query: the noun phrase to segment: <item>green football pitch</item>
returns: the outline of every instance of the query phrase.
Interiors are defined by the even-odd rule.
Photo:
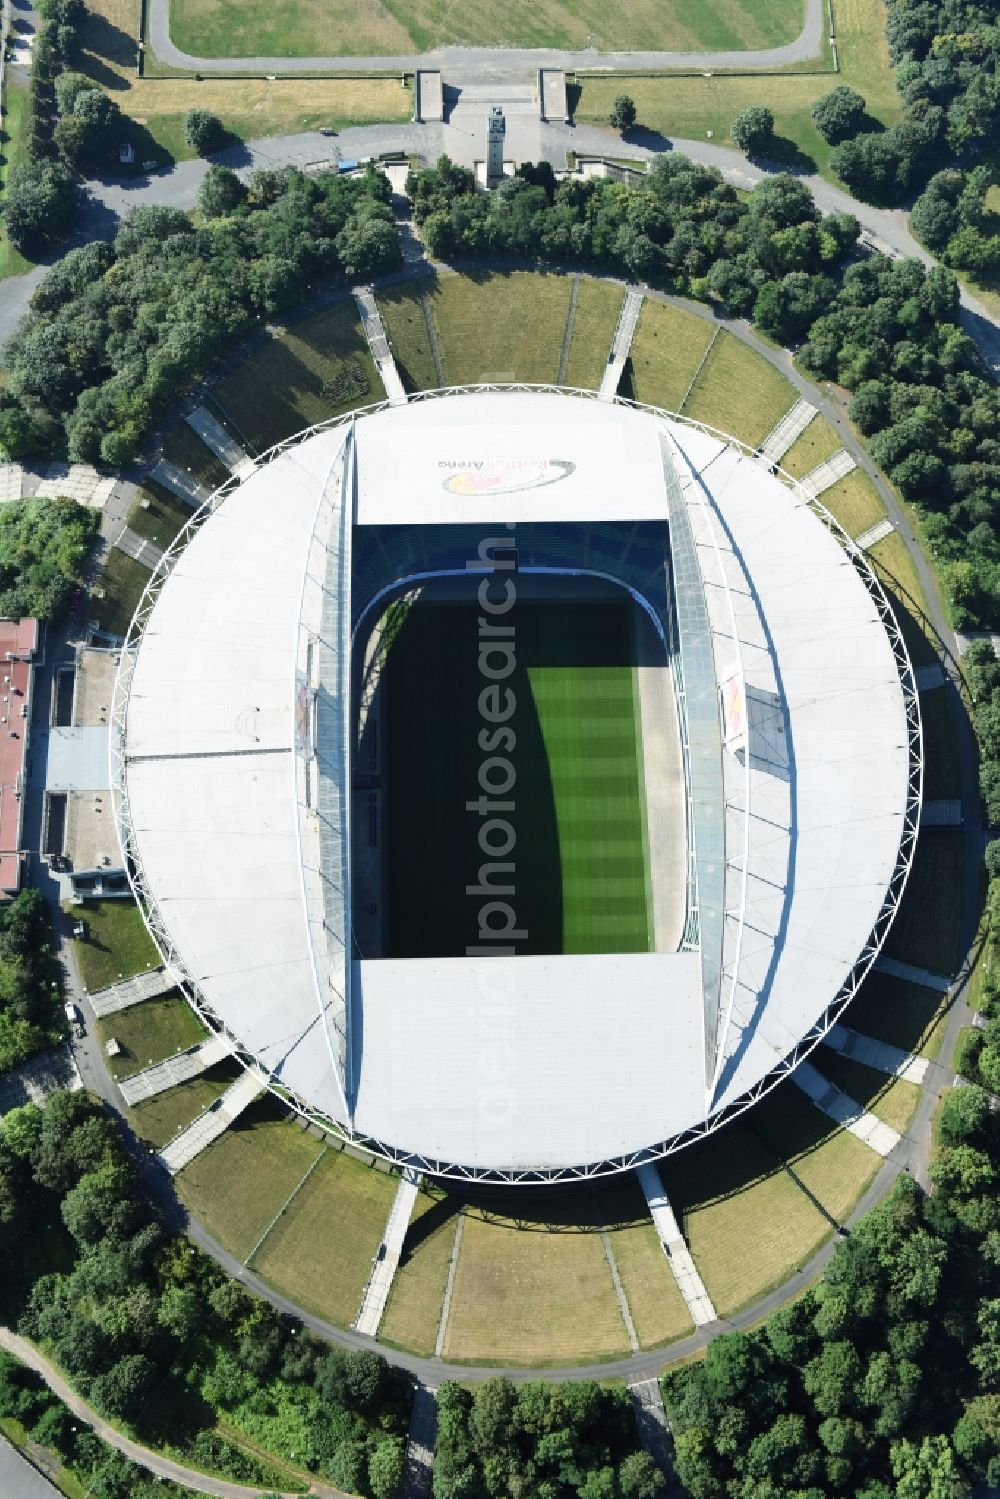
[[[513,893],[502,895],[527,935],[513,944],[518,953],[547,954],[651,950],[642,770],[630,601],[552,602],[524,600],[503,618],[513,623],[516,667],[504,683],[515,695],[516,707],[509,721],[517,744],[480,747],[480,731],[498,733],[480,716],[480,692],[491,685],[479,668],[478,608],[464,603],[418,603],[411,609],[389,653],[383,675],[385,764],[384,889],[388,957],[459,956],[480,941],[480,909],[490,897],[467,894],[489,858],[514,860]],[[511,853],[484,854],[479,841],[483,816],[466,805],[483,795],[478,774],[491,753],[509,760],[517,779],[504,798],[515,805],[496,814],[510,823],[517,840]]]

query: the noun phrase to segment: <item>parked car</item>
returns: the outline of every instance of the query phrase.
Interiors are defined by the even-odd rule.
[[[73,1033],[78,1039],[85,1035],[85,1027],[83,1014],[79,1006],[70,1000],[64,1006],[66,1017]]]

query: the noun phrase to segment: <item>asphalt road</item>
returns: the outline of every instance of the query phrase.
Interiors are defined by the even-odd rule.
[[[543,66],[567,70],[634,69],[771,69],[819,57],[823,39],[823,0],[804,0],[803,29],[797,38],[785,46],[754,51],[736,50],[713,52],[644,51],[603,53],[594,48],[576,51],[553,49],[519,49],[447,46],[422,54],[352,57],[348,56],[300,57],[281,56],[205,58],[182,52],[169,38],[169,0],[149,0],[149,44],[158,61],[176,68],[208,74],[256,73],[413,71],[423,68],[459,73],[468,82],[514,74],[524,75]]]

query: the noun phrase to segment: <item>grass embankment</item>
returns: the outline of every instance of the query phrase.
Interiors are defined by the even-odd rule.
[[[326,1154],[251,1259],[252,1268],[298,1305],[341,1325],[349,1325],[357,1314],[397,1187],[397,1178],[332,1149]]]
[[[736,150],[729,133],[732,122],[747,105],[765,105],[775,116],[776,143],[771,154],[797,170],[816,170],[832,179],[828,161],[833,150],[816,131],[809,110],[817,97],[842,82],[855,88],[866,98],[869,114],[889,125],[903,113],[889,61],[883,0],[833,0],[840,72],[832,73],[828,48],[822,60],[770,73],[671,76],[655,78],[580,74],[581,91],[575,112],[576,121],[606,124],[615,97],[626,90],[636,101],[640,126],[668,137],[707,140]],[[608,152],[613,155],[618,136],[608,129]]]
[[[622,286],[586,277],[580,279],[565,375],[565,384],[571,387],[596,390],[601,382],[624,297]]]
[[[543,273],[483,271],[441,277],[428,288],[446,385],[473,383],[493,377],[533,382],[554,382],[557,376],[571,289],[569,276]]]
[[[123,1079],[142,1069],[194,1045],[206,1035],[206,1029],[188,1003],[178,995],[163,995],[96,1021],[96,1032],[103,1046],[112,1036],[123,1049],[123,1055],[107,1058],[106,1064],[114,1079]]]
[[[353,301],[345,301],[298,323],[291,330],[271,338],[251,353],[215,390],[213,395],[238,432],[243,433],[256,448],[262,451],[307,426],[382,397],[383,393]]]
[[[514,0],[501,14],[479,0],[459,7],[443,7],[434,0],[414,0],[404,8],[384,5],[375,0],[196,0],[170,0],[171,40],[188,53],[209,57],[373,55],[426,51],[443,44],[641,50],[749,49],[782,45],[795,39],[802,26],[801,10],[794,0],[715,0],[711,6],[690,6],[682,0],[631,0],[628,6],[612,7],[598,0]]]
[[[149,568],[116,547],[111,547],[102,566],[97,586],[101,591],[101,597],[92,589],[88,603],[89,618],[103,631],[124,639],[133,615],[151,575]]]
[[[155,484],[147,483],[140,498],[128,513],[128,525],[133,531],[165,550],[194,513],[192,508],[179,499],[172,496]]]
[[[178,1192],[187,1207],[232,1254],[245,1261],[273,1219],[325,1149],[323,1143],[286,1118],[280,1105],[270,1096],[256,1101],[226,1133],[185,1167],[177,1179]]]
[[[412,118],[412,91],[400,86],[399,74],[386,78],[289,78],[283,79],[197,78],[160,69],[149,50],[146,55],[147,76],[159,72],[170,76],[136,77],[138,7],[133,0],[88,0],[88,20],[84,30],[82,55],[73,65],[96,81],[136,123],[136,172],[148,158],[163,167],[196,154],[183,138],[184,115],[193,107],[204,108],[219,116],[234,139],[243,140],[360,123],[403,121]]]
[[[419,1197],[408,1229],[400,1264],[395,1275],[379,1332],[380,1339],[428,1357],[434,1353],[451,1258],[455,1241],[461,1202],[450,1195],[424,1192]]]
[[[879,1157],[852,1135],[837,1127],[789,1083],[756,1105],[745,1121],[736,1121],[706,1143],[670,1159],[660,1168],[664,1183],[700,1273],[720,1315],[729,1315],[789,1280],[846,1217],[875,1174]]]
[[[800,479],[843,447],[841,437],[832,424],[820,415],[816,415],[779,461],[782,469],[794,478]]]
[[[0,202],[8,173],[23,160],[25,132],[28,118],[29,96],[27,87],[8,76],[4,86],[4,111],[0,133]],[[33,263],[20,254],[11,243],[0,222],[0,280],[28,271]]]
[[[82,982],[87,990],[93,992],[146,969],[160,965],[160,957],[142,919],[138,906],[127,900],[106,900],[102,901],[86,901],[82,907],[74,906],[69,910],[73,919],[81,921],[85,929],[84,939],[74,940],[74,950]]]
[[[380,290],[377,299],[386,332],[400,376],[408,392],[438,388],[439,384],[423,300],[427,286],[413,281]]]
[[[730,333],[723,331],[718,334],[694,380],[682,409],[684,415],[717,428],[754,448],[767,436],[796,401],[796,392],[791,383],[760,354]]]

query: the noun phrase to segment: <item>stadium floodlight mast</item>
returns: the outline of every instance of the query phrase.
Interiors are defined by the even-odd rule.
[[[134,890],[161,955],[197,1011],[294,1111],[388,1159],[447,1177],[530,1184],[600,1176],[664,1156],[719,1128],[785,1078],[842,1014],[882,949],[912,866],[922,793],[921,715],[912,666],[892,607],[864,554],[814,496],[724,433],[656,408],[549,386],[487,384],[420,393],[401,408],[381,402],[294,435],[213,494],[158,562],[128,630],[113,698],[111,758],[116,820]],[[622,588],[653,624],[666,652],[679,741],[683,938],[675,952],[409,959],[359,957],[351,917],[352,758],[358,715],[370,711],[393,638],[380,639],[352,684],[352,663],[387,606],[468,572],[498,606],[506,571],[468,551],[469,538],[518,527],[513,579],[593,578]],[[475,1107],[476,1055],[513,1049],[517,1069],[496,1119]],[[656,598],[640,577],[652,537],[664,535]],[[479,1017],[457,1002],[478,995]]]

